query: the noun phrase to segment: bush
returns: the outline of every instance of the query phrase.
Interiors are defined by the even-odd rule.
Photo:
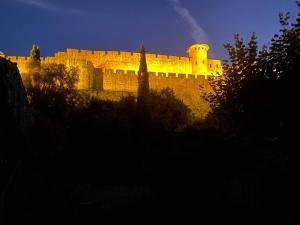
[[[191,111],[183,102],[183,101],[178,99],[175,95],[173,89],[167,88],[160,91],[155,91],[153,89],[150,93],[150,112],[152,121],[156,123],[160,123],[165,129],[170,130],[176,130],[181,129],[187,125],[188,125],[191,119]]]

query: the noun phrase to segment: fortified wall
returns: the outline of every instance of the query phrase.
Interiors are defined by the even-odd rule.
[[[80,72],[77,88],[83,90],[100,90],[117,91],[136,92],[138,84],[137,78],[140,62],[140,53],[134,52],[106,51],[96,51],[72,49],[68,49],[64,52],[58,52],[53,56],[41,58],[41,64],[54,63],[59,64],[63,64],[67,66],[78,66]],[[207,44],[194,44],[187,49],[188,56],[181,57],[177,56],[154,54],[146,54],[147,63],[149,74],[149,83],[151,89],[159,90],[167,87],[172,88],[177,96],[189,105],[194,104],[191,100],[200,96],[200,86],[202,91],[207,92],[211,91],[210,87],[206,79],[209,76],[219,76],[223,75],[222,65],[220,60],[208,59],[207,54],[209,47]],[[22,74],[26,74],[28,70],[27,64],[30,57],[21,57],[9,56],[10,61],[17,63],[19,69]]]

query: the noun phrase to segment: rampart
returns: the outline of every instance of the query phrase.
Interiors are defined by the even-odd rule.
[[[132,52],[106,51],[94,51],[71,49],[67,49],[67,52],[60,52],[56,53],[53,57],[48,57],[44,59],[44,62],[49,63],[59,63],[63,64],[70,63],[70,65],[76,65],[80,61],[84,60],[92,62],[96,68],[108,69],[129,71],[133,71],[137,72],[139,68],[140,53]],[[146,54],[148,70],[152,72],[177,73],[182,73],[187,74],[191,73],[190,59],[187,57],[183,57],[163,55],[151,54]]]
[[[156,54],[146,54],[147,64],[149,72],[161,73],[192,74],[199,76],[203,75],[208,76],[217,76],[223,74],[222,66],[220,60],[207,59],[208,46],[206,49],[199,47],[205,44],[198,44],[190,47],[189,50],[193,49],[189,57],[185,57]],[[42,63],[53,63],[69,65],[77,65],[83,61],[88,61],[92,63],[95,68],[107,69],[111,69],[115,71],[120,70],[137,72],[139,68],[140,53],[135,52],[117,51],[96,51],[88,50],[68,49],[64,52],[58,52],[53,55],[55,56],[46,57],[41,59]],[[21,57],[9,56],[8,59],[17,63],[20,71],[22,72],[26,72],[26,63],[29,59],[26,57]],[[197,67],[202,68],[201,70],[196,70],[192,67]],[[193,71],[197,71],[199,74],[194,74]],[[197,46],[195,50],[193,46]]]
[[[101,90],[116,91],[137,92],[137,74],[139,69],[140,53],[135,52],[115,51],[96,51],[88,50],[68,49],[64,52],[57,52],[53,56],[41,58],[41,65],[50,63],[63,64],[67,66],[78,66],[79,70],[79,81],[77,85],[77,89],[88,90]],[[189,57],[185,57],[156,54],[146,54],[147,66],[148,65],[150,89],[158,90],[169,87],[173,89],[178,97],[188,104],[194,104],[195,100],[199,98],[202,92],[210,92],[211,89],[206,79],[209,76],[221,76],[223,72],[221,61],[207,58],[207,52],[210,46],[203,44],[196,44],[189,47],[188,51]],[[27,64],[30,58],[26,57],[21,57],[9,56],[10,61],[17,63],[19,69],[22,74],[26,74],[28,70]]]

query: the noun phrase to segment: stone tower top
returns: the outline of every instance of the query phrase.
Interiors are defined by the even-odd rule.
[[[192,45],[188,48],[187,52],[189,53],[192,48],[194,48],[196,50],[195,48],[198,48],[199,51],[200,49],[208,51],[210,48],[208,44],[202,43],[197,43]]]
[[[197,43],[199,44],[194,44],[189,47],[187,51],[188,54],[191,59],[192,65],[192,73],[196,75],[204,75],[208,74],[207,61],[207,53],[209,49],[209,45],[205,44],[203,44]]]

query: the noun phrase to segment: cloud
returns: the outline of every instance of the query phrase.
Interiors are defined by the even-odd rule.
[[[206,34],[204,30],[198,23],[187,8],[183,7],[183,6],[180,0],[167,0],[172,6],[176,13],[190,26],[191,30],[191,35],[194,41],[198,43],[207,43],[208,41],[207,35]]]
[[[86,11],[78,9],[72,8],[68,8],[62,7],[58,5],[51,3],[48,2],[44,0],[14,0],[17,2],[26,5],[49,11],[60,13],[79,14],[85,14],[86,12]]]

